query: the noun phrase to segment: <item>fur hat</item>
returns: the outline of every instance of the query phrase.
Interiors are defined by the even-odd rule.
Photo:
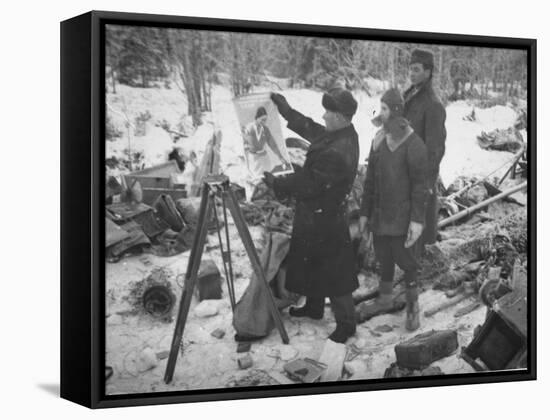
[[[351,119],[356,112],[358,106],[357,102],[349,91],[340,87],[336,87],[331,89],[323,95],[322,100],[322,104],[324,108],[330,111],[334,112],[338,112]]]
[[[434,57],[433,53],[427,50],[416,49],[412,52],[410,60],[410,64],[419,63],[423,65],[425,69],[434,70]]]
[[[267,115],[267,113],[266,109],[262,106],[260,106],[257,110],[256,112],[255,119],[257,119],[263,116]]]

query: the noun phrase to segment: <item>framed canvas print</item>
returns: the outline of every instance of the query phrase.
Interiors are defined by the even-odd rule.
[[[106,12],[92,12],[61,22],[61,187],[62,203],[61,396],[91,408],[526,380],[536,379],[535,167],[536,163],[536,40]]]

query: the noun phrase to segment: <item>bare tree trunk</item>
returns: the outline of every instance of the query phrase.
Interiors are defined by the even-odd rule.
[[[390,45],[388,49],[389,65],[390,78],[391,82],[391,87],[395,87],[396,83],[395,82],[395,64],[394,62],[395,50],[393,45]]]

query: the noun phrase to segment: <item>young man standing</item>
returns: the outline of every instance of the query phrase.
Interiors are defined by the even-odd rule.
[[[378,132],[373,140],[368,160],[367,171],[361,208],[360,227],[364,235],[373,234],[375,252],[380,265],[381,277],[379,288],[379,297],[373,302],[363,307],[361,310],[375,314],[393,309],[393,281],[396,264],[404,271],[407,303],[406,329],[413,331],[419,327],[419,316],[417,274],[418,265],[412,247],[421,235],[425,221],[426,196],[427,192],[426,179],[427,154],[425,145],[403,117],[403,98],[397,89],[389,89],[381,98],[380,119],[384,127]]]
[[[418,251],[422,251],[424,244],[433,244],[437,239],[438,207],[437,202],[437,184],[440,164],[445,152],[446,128],[445,130],[446,110],[433,89],[432,80],[434,69],[434,56],[430,51],[417,49],[412,52],[409,66],[410,78],[412,86],[404,93],[405,104],[404,109],[404,116],[410,123],[414,131],[423,141],[426,146],[428,155],[427,169],[428,195],[426,214],[426,224],[423,234],[418,243]]]
[[[352,293],[358,286],[355,270],[354,254],[348,226],[345,217],[345,199],[351,188],[357,172],[359,155],[358,136],[351,121],[357,109],[357,103],[350,92],[341,88],[334,88],[323,95],[322,104],[326,111],[323,116],[325,127],[291,108],[282,95],[272,94],[271,98],[277,106],[280,113],[288,122],[288,127],[311,143],[303,168],[295,173],[283,178],[275,178],[271,173],[265,173],[265,183],[273,188],[277,196],[292,196],[297,200],[289,253],[287,259],[286,288],[290,291],[306,296],[306,303],[302,308],[290,308],[290,316],[323,319],[325,297],[329,297],[336,321],[336,328],[329,338],[336,342],[343,343],[356,332],[356,323]]]

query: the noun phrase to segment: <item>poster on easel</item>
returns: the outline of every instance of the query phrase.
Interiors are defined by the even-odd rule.
[[[278,176],[289,174],[294,172],[291,164],[289,155],[282,132],[281,122],[277,108],[271,100],[269,91],[264,93],[255,93],[239,97],[233,100],[239,123],[242,137],[245,157],[248,169],[253,178],[261,178],[266,171]]]

